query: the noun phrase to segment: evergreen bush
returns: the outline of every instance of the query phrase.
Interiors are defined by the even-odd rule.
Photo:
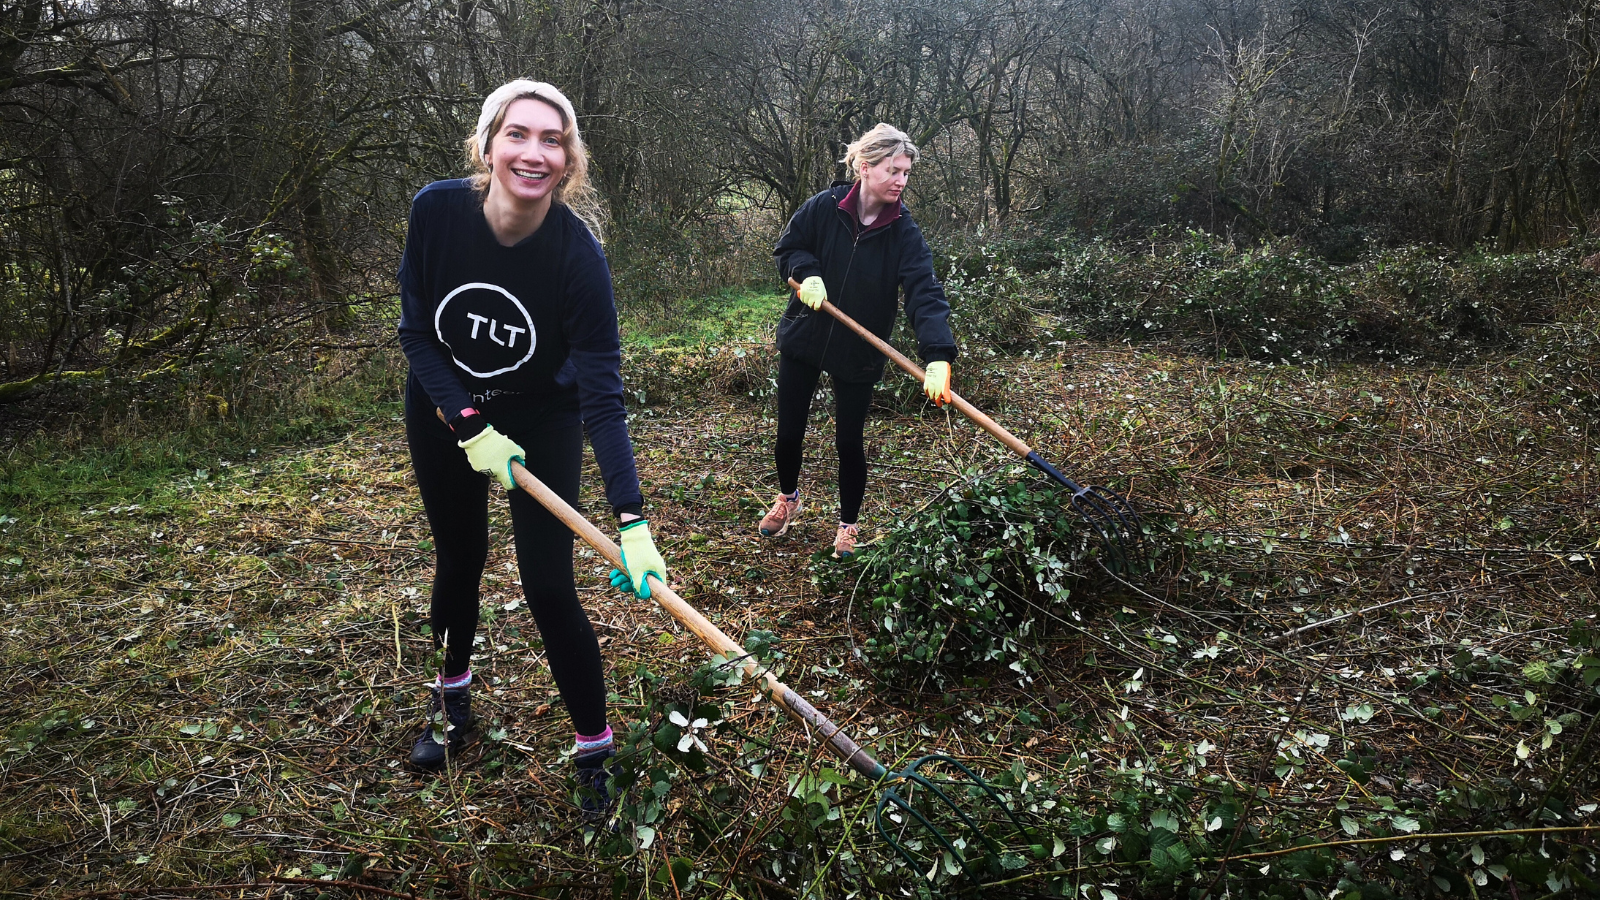
[[[864,556],[862,583],[874,586],[870,609],[876,635],[867,642],[868,657],[877,675],[897,683],[947,686],[977,669],[1007,669],[1024,680],[1038,663],[1031,649],[1033,639],[1049,629],[1051,617],[1078,617],[1071,595],[1088,563],[1085,536],[1062,491],[1044,484],[976,476],[950,489],[946,497],[897,522]]]
[[[1096,340],[1167,340],[1224,355],[1269,361],[1385,357],[1452,358],[1489,347],[1516,347],[1526,339],[1525,326],[1581,317],[1584,301],[1600,274],[1581,263],[1581,248],[1509,254],[1482,253],[1460,254],[1427,245],[1378,250],[1347,264],[1336,264],[1292,239],[1242,248],[1210,234],[1189,230],[1133,246],[1095,238],[1086,241],[999,239],[951,255],[946,282],[961,339],[1009,353],[1033,349],[1048,341],[1075,337]]]

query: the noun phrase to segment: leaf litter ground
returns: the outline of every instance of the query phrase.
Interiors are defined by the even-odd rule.
[[[836,504],[826,396],[812,410],[804,518],[781,540],[758,539],[754,525],[772,498],[770,362],[762,351],[645,359],[630,379],[655,395],[634,417],[637,456],[656,532],[682,594],[728,633],[776,632],[782,676],[888,762],[939,749],[991,775],[1047,835],[992,890],[1105,897],[1286,884],[1328,894],[1342,877],[1426,890],[1533,896],[1579,889],[1593,870],[1571,850],[1594,847],[1594,663],[1596,515],[1590,422],[1527,360],[1507,359],[1467,368],[1342,367],[1310,369],[1216,362],[1171,352],[1084,346],[968,367],[971,396],[1071,475],[1114,485],[1173,523],[1155,574],[1128,582],[1085,571],[1052,628],[1030,638],[1045,665],[1030,676],[974,662],[958,682],[916,690],[875,679],[860,651],[871,630],[862,565],[826,561]],[[706,753],[664,754],[653,762],[654,804],[635,805],[618,838],[585,834],[568,782],[570,730],[518,585],[503,502],[494,504],[478,658],[480,742],[446,778],[418,778],[399,765],[419,727],[433,656],[424,625],[432,555],[396,409],[388,408],[338,442],[227,459],[152,494],[94,509],[58,504],[37,520],[0,522],[7,700],[0,715],[0,891],[45,896],[315,896],[320,889],[375,896],[844,896],[920,886],[867,829],[871,787],[847,777],[746,685],[721,688]],[[889,382],[869,423],[868,541],[972,479],[1030,477],[968,423],[917,403],[913,386]],[[596,556],[579,547],[581,592],[603,644],[616,723],[663,729],[666,708],[709,653],[650,604],[612,593]],[[1537,830],[1535,835],[1426,840],[1432,826],[1458,831],[1465,815],[1475,832]],[[1306,843],[1334,844],[1322,868],[1286,852]],[[584,497],[590,517],[605,524],[592,464]]]

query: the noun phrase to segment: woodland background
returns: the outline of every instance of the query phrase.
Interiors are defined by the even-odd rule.
[[[0,7],[0,382],[0,399],[37,379],[73,372],[146,371],[227,345],[262,346],[302,321],[345,322],[390,288],[410,195],[429,180],[461,174],[462,144],[484,94],[510,77],[531,76],[561,85],[575,101],[611,219],[609,241],[621,305],[657,302],[762,277],[771,235],[804,198],[839,176],[843,144],[880,119],[904,127],[925,151],[908,195],[919,221],[941,248],[999,233],[1143,240],[1193,229],[1247,244],[1286,239],[1333,263],[1404,243],[1511,251],[1564,245],[1587,236],[1600,195],[1595,77],[1600,61],[1593,2],[1347,2],[1214,0],[810,2],[502,2],[223,0],[69,3],[13,0]]]

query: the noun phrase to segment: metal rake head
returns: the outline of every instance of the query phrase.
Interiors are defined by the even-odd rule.
[[[1073,508],[1097,533],[1106,549],[1111,570],[1125,573],[1131,572],[1136,562],[1143,560],[1144,548],[1142,525],[1137,514],[1125,498],[1113,490],[1097,485],[1075,488],[1072,500]]]
[[[1145,550],[1142,524],[1137,513],[1127,499],[1112,489],[1097,485],[1082,486],[1066,476],[1034,452],[1030,452],[1025,460],[1073,492],[1071,500],[1073,508],[1097,534],[1105,548],[1109,568],[1116,572],[1131,573],[1136,563],[1143,562]]]
[[[1001,857],[1005,850],[1029,843],[1029,833],[992,787],[969,767],[941,753],[920,757],[904,770],[887,776],[889,786],[882,792],[876,810],[876,824],[880,834],[912,868],[933,881],[941,865],[951,875],[958,871],[976,882],[982,869],[994,873],[1002,872]]]

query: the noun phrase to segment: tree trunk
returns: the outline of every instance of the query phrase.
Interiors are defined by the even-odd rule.
[[[290,0],[288,62],[289,92],[290,206],[296,229],[296,242],[307,267],[313,300],[323,309],[324,320],[331,328],[342,325],[349,313],[347,305],[341,302],[337,271],[325,209],[320,162],[329,138],[320,122],[319,74],[315,60],[322,33],[316,15],[323,5],[312,0]]]

